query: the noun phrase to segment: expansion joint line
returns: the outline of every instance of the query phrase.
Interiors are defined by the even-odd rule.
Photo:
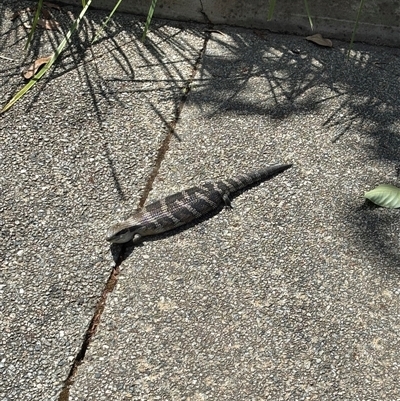
[[[168,151],[172,136],[176,136],[175,131],[176,126],[179,120],[184,106],[190,93],[193,82],[201,64],[208,42],[211,36],[211,33],[206,31],[202,48],[200,49],[199,54],[193,66],[189,77],[183,89],[181,97],[176,108],[175,115],[172,121],[168,125],[168,131],[158,150],[154,167],[148,178],[145,188],[139,202],[139,208],[143,207],[152,188],[155,179],[159,171],[162,162],[165,157],[167,151]]]
[[[59,396],[58,401],[69,401],[69,390],[74,381],[79,365],[83,362],[87,350],[97,330],[100,323],[101,317],[105,307],[108,294],[110,294],[114,289],[118,280],[119,271],[120,271],[119,267],[123,260],[123,256],[125,252],[125,246],[122,246],[115,266],[112,270],[95,308],[95,311],[93,316],[86,331],[82,345],[73,363],[67,378],[64,382],[62,389]]]
[[[65,381],[59,396],[58,401],[69,401],[69,389],[73,384],[79,365],[83,362],[86,352],[96,333],[105,307],[108,295],[112,293],[117,283],[121,265],[124,259],[126,248],[126,244],[120,245],[120,251],[116,261],[115,266],[112,270],[105,286],[97,303],[94,314],[86,331],[82,345],[73,363],[67,378]],[[171,123],[168,124],[169,128],[167,133],[158,151],[155,165],[149,177],[144,191],[139,203],[139,207],[143,206],[152,188],[154,180],[157,175],[170,143],[172,136],[176,134],[174,131],[191,89],[192,84],[199,69],[209,40],[211,36],[211,32],[205,31],[205,35],[203,45],[192,69],[189,77],[183,89],[183,92],[176,109],[175,115]]]

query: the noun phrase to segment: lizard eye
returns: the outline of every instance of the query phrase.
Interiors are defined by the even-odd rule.
[[[123,229],[115,233],[110,235],[110,234],[107,235],[106,240],[110,242],[114,242],[116,241],[126,234],[130,230],[127,228],[125,229]]]

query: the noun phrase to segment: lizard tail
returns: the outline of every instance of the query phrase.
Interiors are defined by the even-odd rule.
[[[242,174],[237,176],[230,179],[224,180],[223,183],[228,186],[229,192],[233,192],[238,191],[259,182],[263,181],[292,167],[292,164],[283,164],[281,165],[274,165],[265,167],[261,169],[250,172],[246,174]]]

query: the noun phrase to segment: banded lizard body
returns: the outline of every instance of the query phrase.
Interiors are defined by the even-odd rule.
[[[137,211],[133,216],[122,222],[116,224],[110,227],[107,233],[107,241],[114,243],[124,243],[133,239],[135,242],[144,236],[162,233],[176,228],[203,216],[224,204],[230,206],[230,195],[240,190],[262,181],[291,167],[291,164],[268,166],[262,169],[245,174],[240,175],[230,179],[212,182],[207,182],[201,185],[187,189],[145,206],[142,210]]]

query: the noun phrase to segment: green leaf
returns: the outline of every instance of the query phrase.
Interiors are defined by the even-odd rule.
[[[392,185],[387,184],[383,184],[370,191],[365,193],[364,197],[368,199],[374,203],[380,206],[388,208],[400,208],[400,188]]]

